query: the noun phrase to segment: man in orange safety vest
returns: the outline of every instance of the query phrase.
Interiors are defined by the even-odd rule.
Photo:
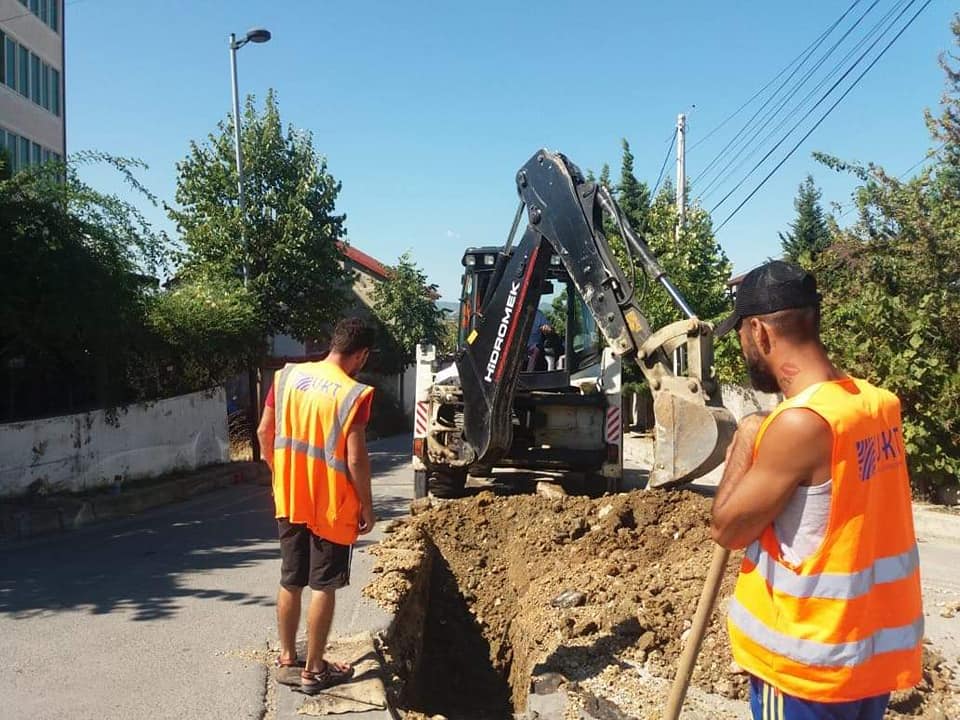
[[[369,458],[364,441],[374,389],[355,380],[368,358],[373,342],[373,330],[356,317],[338,322],[333,334],[330,352],[323,361],[288,365],[279,371],[268,395],[258,433],[264,458],[273,474],[273,493],[281,547],[281,577],[277,606],[280,646],[277,677],[283,681],[295,672],[302,692],[310,695],[349,679],[354,671],[349,665],[323,659],[326,642],[334,614],[336,590],[348,584],[352,546],[359,534],[369,533],[374,524]],[[300,618],[302,590],[308,584],[312,592],[307,627],[307,655],[305,664],[297,660],[296,636]]]
[[[728,608],[728,627],[734,659],[751,677],[751,709],[756,720],[881,720],[892,691],[908,688],[919,682],[924,622],[918,560],[899,400],[892,394],[836,369],[820,339],[820,299],[813,276],[793,264],[774,260],[748,273],[737,291],[734,314],[718,326],[717,335],[736,329],[752,384],[763,392],[781,392],[784,399],[770,415],[744,417],[733,440],[712,510],[712,535],[718,544],[745,552],[735,591]]]

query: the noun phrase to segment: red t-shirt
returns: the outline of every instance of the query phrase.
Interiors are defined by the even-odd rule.
[[[369,421],[371,409],[373,393],[369,393],[360,400],[354,418],[354,423],[361,425],[366,425]],[[272,384],[269,389],[264,403],[265,407],[275,409],[275,398],[274,387]]]

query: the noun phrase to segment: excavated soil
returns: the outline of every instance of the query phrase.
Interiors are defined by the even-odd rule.
[[[568,700],[565,715],[604,718],[657,718],[709,566],[713,547],[708,532],[709,499],[687,492],[637,491],[603,498],[522,496],[498,497],[489,492],[456,501],[416,501],[413,516],[395,524],[386,540],[375,549],[377,577],[363,592],[398,614],[383,649],[393,676],[390,691],[395,706],[407,712],[407,717],[508,718],[525,710],[531,687],[550,689],[560,683]],[[736,577],[740,554],[734,554],[692,679],[691,704],[696,718],[749,718],[744,700],[748,682],[733,663],[721,618]],[[948,668],[937,655],[925,653],[924,681],[918,689],[895,697],[887,717],[960,718]]]

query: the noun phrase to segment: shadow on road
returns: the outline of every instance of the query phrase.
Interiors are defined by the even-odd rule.
[[[268,488],[237,487],[207,495],[193,502],[169,506],[160,511],[126,521],[65,534],[6,553],[0,572],[0,612],[19,618],[66,610],[78,610],[99,614],[123,611],[138,621],[174,617],[185,597],[204,598],[251,605],[272,605],[275,599],[262,595],[204,587],[203,577],[224,569],[248,566],[279,555],[274,543],[276,530]]]
[[[190,501],[164,507],[126,520],[93,526],[3,550],[3,561],[0,565],[0,614],[21,618],[62,611],[84,611],[94,614],[121,612],[138,621],[172,618],[188,598],[201,598],[248,605],[274,606],[273,596],[216,587],[218,571],[252,566],[265,561],[274,561],[279,576],[279,551],[271,490],[265,487],[235,486]],[[374,477],[377,516],[384,521],[407,513],[410,499],[376,491],[376,474],[389,472],[410,461],[410,437],[403,435],[374,442],[369,445]]]

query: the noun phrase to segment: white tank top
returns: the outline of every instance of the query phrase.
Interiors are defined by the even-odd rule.
[[[781,513],[774,521],[774,528],[780,547],[781,555],[789,564],[799,564],[812,555],[821,545],[825,536],[830,515],[832,483],[832,479],[818,486],[799,486]]]

